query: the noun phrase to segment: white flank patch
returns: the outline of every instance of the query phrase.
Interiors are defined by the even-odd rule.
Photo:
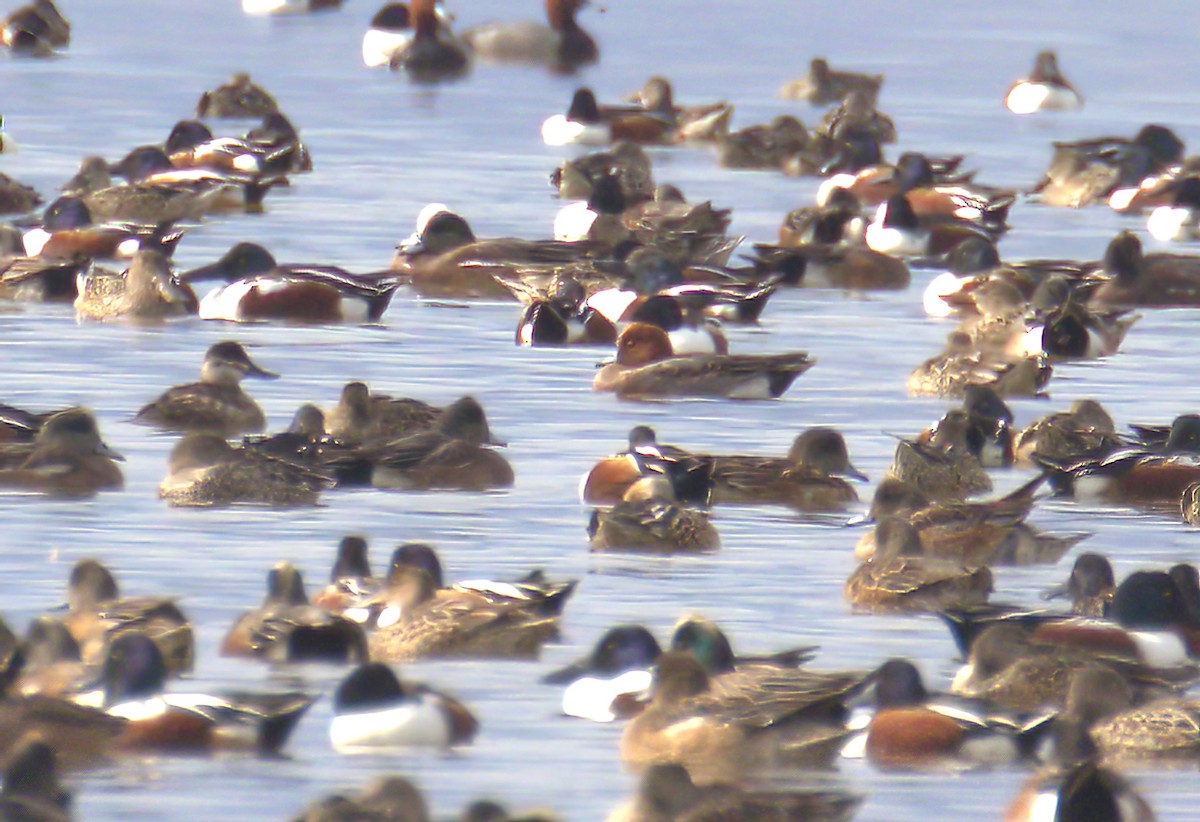
[[[544,122],[541,128],[541,134],[546,146],[561,146],[574,144],[591,145],[605,145],[610,141],[611,133],[608,127],[602,124],[587,124],[571,120],[564,115],[553,115]]]
[[[586,719],[597,722],[613,722],[616,717],[612,710],[612,705],[617,698],[623,695],[646,693],[651,686],[653,677],[648,670],[635,670],[620,674],[612,679],[604,679],[596,677],[584,677],[568,685],[563,694],[562,708],[565,715]]]
[[[375,747],[418,746],[444,747],[450,743],[450,731],[437,696],[426,694],[418,698],[387,709],[334,716],[330,726],[330,738],[334,748],[340,750]]]
[[[1192,233],[1185,229],[1191,221],[1192,213],[1190,209],[1181,207],[1161,206],[1153,210],[1147,220],[1147,230],[1155,239],[1166,242],[1178,241],[1188,239]]]
[[[363,38],[362,45],[362,55],[364,63],[368,67],[375,68],[388,65],[394,53],[411,42],[413,37],[412,29],[394,30],[372,28],[367,31]]]
[[[935,277],[924,290],[922,301],[925,312],[930,316],[937,317],[945,317],[951,315],[955,310],[943,299],[960,291],[965,283],[971,279],[970,277],[961,277],[951,272],[945,272]]]
[[[598,215],[590,208],[586,202],[581,201],[568,204],[559,210],[554,221],[554,239],[569,242],[578,242],[588,239],[590,230]]]
[[[41,227],[31,229],[24,234],[22,240],[26,255],[30,257],[34,257],[39,255],[52,235]]]
[[[199,310],[199,318],[207,320],[221,320],[239,322],[243,320],[240,309],[240,303],[255,287],[255,281],[241,280],[223,286],[219,286],[206,294],[200,301]]]

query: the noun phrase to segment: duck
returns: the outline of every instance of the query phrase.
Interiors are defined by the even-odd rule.
[[[1094,757],[1072,765],[1038,773],[1027,782],[1021,792],[1005,810],[1004,822],[1039,822],[1046,819],[1094,819],[1098,814],[1115,822],[1153,822],[1157,818],[1151,806],[1127,779],[1117,771],[1101,765]]]
[[[58,779],[58,758],[53,748],[35,732],[22,736],[5,765],[3,776],[3,786],[0,790],[0,818],[33,822],[70,822],[72,797],[62,786]]]
[[[0,174],[0,214],[22,214],[32,211],[44,202],[42,197],[35,189],[16,180],[6,174]],[[0,153],[3,153],[3,135],[0,133]]]
[[[301,14],[305,14],[316,11],[325,11],[340,8],[344,0],[242,0],[241,6],[244,13],[256,16],[287,16]]]
[[[909,375],[906,384],[910,396],[955,398],[963,396],[967,387],[973,385],[988,385],[1001,397],[1038,397],[1053,375],[1053,367],[1044,355],[1036,352],[1013,359],[978,349],[966,332],[956,331],[948,335],[945,350],[920,365]]]
[[[433,427],[444,410],[416,398],[397,398],[374,392],[363,382],[353,381],[344,385],[337,405],[325,417],[325,430],[331,437],[353,444],[381,442],[388,442],[415,434]]]
[[[212,90],[203,92],[196,104],[196,117],[203,118],[260,119],[265,116],[279,111],[279,107],[272,95],[251,80],[250,75],[244,72],[235,72],[229,82],[221,85]]]
[[[377,323],[386,310],[399,283],[394,277],[358,276],[334,266],[279,265],[269,251],[256,243],[239,242],[216,261],[183,273],[180,278],[187,283],[213,279],[226,281],[200,299],[198,312],[201,319],[241,322],[270,319],[317,323],[330,322]]]
[[[183,233],[175,230],[170,221],[152,225],[96,222],[86,202],[74,196],[58,197],[43,212],[40,226],[27,230],[21,239],[26,256],[46,262],[89,262],[94,259],[131,259],[139,249],[157,250],[169,258]],[[102,158],[96,158],[107,167]]]
[[[488,446],[504,446],[491,433],[482,406],[472,396],[459,399],[444,409],[434,425],[425,430],[390,442],[372,451],[368,456],[372,464],[371,481],[373,487],[404,490],[448,490],[483,491],[510,488],[516,480],[511,465],[503,456]]]
[[[1119,189],[1138,189],[1144,180],[1182,162],[1184,158],[1184,142],[1170,129],[1156,123],[1143,126],[1134,138],[1105,137],[1074,142],[1056,142],[1050,166],[1032,191],[1045,205],[1078,208],[1106,200]]]
[[[439,17],[437,0],[412,0],[409,7],[412,24],[412,37],[391,53],[388,63],[391,70],[404,72],[411,80],[421,83],[431,83],[460,78],[470,70],[472,55],[469,44],[453,35],[443,17]]]
[[[549,146],[575,145],[602,146],[621,140],[626,140],[644,144],[666,144],[673,141],[674,132],[672,122],[643,107],[626,107],[600,106],[593,91],[587,87],[580,87],[575,91],[565,114],[555,114],[546,119],[541,126],[542,141]]]
[[[586,250],[586,244],[544,240],[534,241],[508,238],[477,240],[466,220],[439,203],[431,203],[419,213],[414,236],[398,246],[390,267],[421,296],[429,298],[461,298],[512,299],[511,292],[495,280],[495,274],[513,275],[524,269],[555,271],[577,263]]]
[[[879,522],[889,518],[902,518],[917,529],[925,553],[932,557],[974,564],[1023,565],[1056,562],[1089,534],[1085,533],[1061,535],[1045,534],[1025,522],[1043,478],[1038,476],[1003,497],[976,502],[948,499],[932,500],[917,484],[888,477],[878,485],[869,516]],[[869,559],[876,549],[876,533],[864,535],[855,548],[855,556],[861,560]]]
[[[591,152],[580,157],[567,159],[551,174],[550,183],[557,191],[561,199],[587,201],[597,181],[614,179],[624,202],[630,205],[652,199],[656,188],[651,163],[646,151],[636,142],[625,140],[618,140],[609,148]]]
[[[153,596],[122,597],[114,576],[108,567],[95,558],[85,558],[78,561],[72,569],[68,582],[67,611],[61,622],[79,649],[81,661],[90,665],[99,665],[103,660],[107,649],[117,637],[130,631],[142,633],[158,644],[169,674],[175,675],[192,670],[194,656],[194,637],[191,623],[173,599]]]
[[[540,570],[535,570],[515,580],[505,581],[482,578],[462,580],[449,585],[445,583],[442,565],[437,553],[431,546],[423,543],[404,543],[396,548],[392,554],[387,585],[391,584],[391,577],[395,574],[398,583],[404,583],[407,572],[400,572],[400,568],[416,568],[428,574],[434,584],[436,596],[453,598],[465,593],[474,594],[493,604],[519,604],[531,612],[551,616],[560,616],[579,580],[572,579],[560,582],[548,580]],[[400,609],[391,606],[386,590],[379,598],[386,607],[378,616],[377,625],[384,628],[403,617]]]
[[[1083,552],[1077,556],[1066,582],[1044,590],[1041,597],[1046,600],[1065,596],[1071,600],[1071,612],[1080,616],[1095,618],[1109,617],[1116,590],[1116,583],[1111,563],[1105,556],[1092,552]]]
[[[169,317],[193,315],[198,311],[198,301],[191,287],[174,276],[166,257],[157,250],[144,249],[136,252],[126,271],[119,273],[93,267],[78,275],[76,289],[78,295],[74,302],[77,317],[90,320],[132,319],[138,321],[160,321]]]
[[[663,653],[656,666],[651,700],[645,710],[625,725],[620,747],[623,762],[639,772],[654,765],[675,764],[684,767],[697,785],[735,783],[759,770],[784,766],[799,767],[828,764],[847,734],[843,724],[846,699],[865,686],[867,674],[860,672],[818,672],[805,669],[790,670],[773,668],[753,676],[710,678],[703,666],[691,653]]]
[[[24,696],[41,695],[54,698],[68,697],[93,681],[97,665],[85,665],[80,647],[63,620],[52,615],[42,615],[32,620],[19,644],[13,636],[11,649],[0,667],[0,691],[12,696]]]
[[[874,554],[854,570],[844,586],[844,597],[858,610],[880,613],[931,612],[951,608],[984,604],[993,588],[991,571],[985,566],[971,566],[955,560],[935,557],[927,554],[915,527],[903,519],[893,518],[881,521],[876,528]]]
[[[653,680],[652,668],[663,652],[655,636],[641,624],[620,624],[608,628],[586,656],[543,676],[540,681],[547,684],[563,685],[562,708],[563,715],[605,723],[628,717],[642,708],[642,696],[647,694]]]
[[[222,436],[262,432],[267,421],[261,409],[240,387],[241,380],[247,376],[265,379],[277,379],[279,375],[263,369],[252,361],[242,345],[234,341],[221,341],[207,349],[202,365],[199,382],[172,387],[141,409],[133,419],[134,423],[193,433],[210,433]]]
[[[362,53],[364,64],[370,68],[377,68],[389,65],[391,58],[395,52],[409,45],[414,37],[413,16],[407,3],[399,2],[389,2],[380,8],[372,18],[362,41]],[[436,5],[436,13],[439,26],[439,37],[446,37],[450,34],[449,27],[452,19],[439,1]]]
[[[1131,231],[1122,231],[1107,246],[1101,268],[1100,283],[1091,294],[1089,304],[1104,307],[1171,307],[1200,305],[1200,257],[1169,254],[1145,254],[1139,237]]]
[[[736,169],[782,169],[794,157],[808,148],[811,139],[808,131],[798,119],[790,115],[779,115],[769,123],[751,126],[726,134],[718,143],[717,150],[718,162],[722,167]]]
[[[841,102],[852,90],[870,95],[873,99],[877,97],[884,79],[882,75],[870,75],[845,71],[834,71],[825,58],[818,57],[811,60],[807,76],[785,84],[780,90],[780,96],[785,99],[805,101],[813,105],[820,105]]]
[[[950,409],[933,428],[912,439],[900,437],[887,476],[919,487],[923,493],[934,499],[961,499],[974,494],[991,490],[992,482],[983,465],[983,441],[975,438],[972,415],[965,409]]]
[[[609,509],[594,509],[588,528],[590,551],[628,551],[662,553],[689,552],[710,552],[720,549],[720,536],[706,514],[685,508],[678,504],[671,482],[665,476],[643,476],[627,489],[621,501]]]
[[[157,645],[144,635],[132,631],[119,637],[110,645],[101,673],[103,708],[109,715],[126,719],[121,735],[114,744],[117,749],[127,752],[145,751],[184,752],[220,748],[275,754],[283,747],[300,719],[315,700],[314,696],[301,692],[259,694],[243,692],[227,697],[204,694],[177,694],[166,691],[166,666]]]
[[[1200,481],[1189,484],[1185,489],[1181,497],[1181,514],[1184,521],[1193,526],[1200,525]]]
[[[728,132],[729,122],[733,113],[732,105],[722,102],[687,107],[675,105],[672,84],[664,77],[655,75],[649,78],[639,91],[629,96],[628,100],[673,123],[673,139],[677,142],[712,142],[720,140]]]
[[[1066,411],[1056,412],[1033,422],[1019,433],[1014,444],[1015,461],[1018,465],[1029,466],[1036,464],[1039,458],[1057,461],[1072,461],[1114,451],[1120,444],[1112,418],[1098,401],[1086,398],[1075,400]]]
[[[543,643],[557,636],[559,616],[531,610],[523,601],[493,602],[475,592],[465,591],[440,595],[432,577],[420,568],[404,565],[392,568],[389,585],[392,604],[399,608],[400,617],[397,622],[375,631],[370,640],[371,658],[379,661],[402,662],[426,658],[536,658]]]
[[[707,355],[675,356],[668,333],[657,326],[636,322],[627,326],[618,336],[616,361],[600,367],[593,382],[593,391],[614,392],[621,398],[676,397],[719,397],[735,399],[765,399],[781,397],[798,377],[817,362],[804,352],[769,355]]]
[[[806,790],[790,787],[772,788],[724,785],[697,786],[686,768],[673,764],[652,765],[641,776],[635,796],[607,816],[607,822],[680,822],[687,819],[725,818],[742,820],[767,819],[785,822],[848,822],[855,814],[864,799],[856,794],[834,789]]]
[[[45,420],[32,443],[4,453],[0,459],[0,487],[29,490],[66,498],[90,497],[101,491],[123,489],[124,477],[117,463],[125,458],[103,442],[95,416],[84,408],[71,408],[53,414]]]
[[[277,508],[317,505],[320,492],[334,486],[334,475],[246,447],[235,448],[220,436],[207,433],[189,434],[176,443],[169,456],[167,474],[158,487],[158,496],[173,507],[219,507],[237,504],[259,504]]]
[[[1077,722],[1084,726],[1101,757],[1123,761],[1145,761],[1194,760],[1200,753],[1200,704],[1194,700],[1168,697],[1136,705],[1133,692],[1126,680],[1108,668],[1095,667],[1078,670],[1073,676],[1061,716],[1062,721]]]
[[[860,719],[852,716],[850,725],[865,723],[863,732],[850,740],[841,752],[847,758],[866,757],[875,765],[887,768],[943,767],[949,763],[1016,761],[1032,758],[1039,742],[1052,726],[1054,714],[1048,711],[1024,715],[1004,710],[983,701],[929,692],[917,667],[909,659],[893,658],[882,663],[873,675],[874,710]]]
[[[182,140],[183,146],[172,146],[172,155],[160,145],[146,145],[135,147],[109,169],[125,178],[128,186],[114,186],[82,195],[89,200],[111,195],[109,205],[130,209],[132,217],[151,222],[155,188],[163,192],[165,216],[175,219],[195,219],[209,213],[236,211],[262,214],[265,195],[275,186],[288,184],[285,174],[265,171],[264,152],[256,151],[243,140],[223,141],[219,155],[214,140],[209,143],[187,146],[191,138],[180,138],[176,133],[176,141]],[[169,200],[174,191],[192,195],[194,201]],[[173,211],[177,206],[181,209],[192,208],[192,213],[184,210]],[[220,155],[223,162],[214,161]]]
[[[710,504],[712,491],[711,458],[703,455],[695,455],[679,447],[658,442],[655,430],[651,426],[637,425],[629,430],[627,450],[599,460],[581,480],[579,490],[580,502],[602,505],[613,505],[620,501],[628,488],[644,476],[652,472],[664,474],[670,481],[676,496],[686,503]]]
[[[1188,485],[1200,478],[1200,415],[1180,414],[1172,423],[1168,439],[1159,446],[1130,445],[1105,452],[1057,461],[1048,457],[1039,457],[1037,462],[1049,472],[1051,485],[1061,494],[1110,502],[1150,505],[1175,505]]]
[[[506,64],[541,64],[558,73],[571,73],[579,68],[596,62],[599,58],[599,50],[594,40],[576,21],[576,15],[588,0],[545,0],[547,24],[528,22],[498,23],[483,24],[463,31],[463,38],[477,58],[488,62]]]
[[[712,504],[782,504],[798,510],[810,511],[838,509],[858,500],[857,492],[844,478],[867,480],[850,462],[844,438],[837,430],[817,425],[797,435],[787,457],[711,456]]]
[[[340,682],[334,693],[333,715],[329,732],[332,747],[338,752],[358,752],[371,749],[405,747],[427,747],[446,748],[470,743],[478,731],[479,723],[467,708],[455,698],[422,684],[402,682],[393,669],[382,662],[368,662],[357,667]]]
[[[397,822],[431,822],[432,817],[425,799],[420,790],[407,779],[400,776],[381,776],[371,779],[361,791],[339,791],[315,800],[293,818],[292,822],[350,822],[367,819],[385,819]]]
[[[15,53],[26,56],[45,57],[54,55],[58,49],[65,49],[70,43],[71,26],[52,0],[34,0],[29,4],[21,6],[7,15],[0,30],[0,42]]]
[[[1147,219],[1147,231],[1154,239],[1164,242],[1192,241],[1200,238],[1200,177],[1190,175],[1180,179],[1170,189],[1167,201],[1152,209]]]
[[[967,662],[955,676],[951,691],[965,696],[986,698],[1015,710],[1036,711],[1048,706],[1061,708],[1065,703],[1072,675],[1083,668],[1104,665],[1123,677],[1134,690],[1139,702],[1174,692],[1186,686],[1195,676],[1194,667],[1187,660],[1186,649],[1178,638],[1171,641],[1161,632],[1137,646],[1137,634],[1113,630],[1111,623],[1096,624],[1053,621],[1032,629],[1012,620],[1004,620],[984,628],[971,644]],[[1150,663],[1141,661],[1141,655],[1152,655]]]
[[[1005,95],[1004,106],[1014,114],[1029,114],[1046,111],[1073,111],[1083,107],[1083,97],[1064,77],[1058,66],[1056,52],[1044,49],[1037,54],[1032,72],[1014,83]]]
[[[268,572],[267,593],[260,607],[247,611],[237,618],[221,643],[220,652],[222,656],[258,658],[276,662],[323,661],[333,663],[363,663],[369,659],[367,641],[362,625],[343,617],[336,616],[310,603],[305,590],[301,572],[289,562],[279,562]]]

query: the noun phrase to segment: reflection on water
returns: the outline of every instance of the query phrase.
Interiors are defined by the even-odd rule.
[[[939,349],[949,327],[922,316],[918,295],[932,273],[918,271],[908,292],[860,297],[831,292],[787,292],[774,297],[759,328],[729,331],[736,351],[807,350],[820,361],[779,403],[622,403],[589,390],[599,351],[516,350],[511,343],[516,312],[510,304],[433,305],[401,292],[377,328],[227,327],[188,319],[162,328],[78,324],[67,306],[16,306],[0,312],[5,402],[40,410],[81,402],[96,410],[106,440],[128,457],[126,490],[79,504],[0,495],[5,547],[0,556],[4,616],[17,625],[63,601],[67,569],[82,556],[103,557],[128,593],[176,593],[198,628],[197,686],[333,687],[342,672],[319,666],[275,670],[218,658],[215,644],[237,614],[261,598],[267,569],[279,559],[296,561],[314,583],[323,579],[340,536],[354,530],[370,537],[377,566],[401,540],[437,543],[452,577],[517,575],[534,567],[583,580],[564,620],[564,640],[535,664],[421,663],[410,672],[455,691],[483,722],[478,744],[454,755],[335,757],[327,742],[328,698],[306,716],[281,762],[235,758],[126,761],[72,778],[80,819],[161,819],[166,796],[174,818],[282,819],[322,792],[361,784],[373,773],[399,771],[415,777],[439,812],[451,813],[472,797],[490,795],[520,807],[548,804],[570,819],[598,819],[632,787],[615,754],[619,729],[557,718],[558,693],[536,678],[579,654],[614,621],[643,621],[663,636],[681,612],[699,610],[724,624],[737,644],[752,651],[820,643],[820,667],[869,666],[894,653],[915,657],[930,681],[945,686],[956,664],[951,639],[933,617],[857,617],[840,598],[858,533],[834,517],[735,507],[714,513],[724,548],[710,556],[663,558],[589,556],[575,484],[594,459],[619,447],[633,423],[654,424],[663,440],[709,451],[784,454],[800,426],[829,423],[845,431],[855,464],[874,479],[884,474],[898,434],[912,433],[942,414],[945,402],[907,399],[903,381],[912,367]],[[730,99],[738,128],[793,109],[774,94],[819,54],[839,65],[887,74],[880,105],[898,123],[902,149],[964,154],[983,182],[1024,188],[1033,183],[1049,158],[1051,140],[1134,133],[1146,120],[1167,123],[1187,140],[1200,132],[1197,91],[1173,79],[1197,75],[1193,21],[1163,7],[1103,11],[1081,2],[960,7],[933,26],[924,4],[852,2],[818,9],[784,3],[657,2],[592,5],[581,18],[603,47],[602,61],[574,79],[531,70],[478,67],[464,82],[429,89],[360,65],[359,38],[375,8],[356,0],[337,12],[285,21],[242,17],[237,3],[195,4],[118,0],[105,4],[63,3],[77,38],[62,60],[3,62],[6,126],[23,148],[0,168],[50,194],[87,153],[115,158],[134,145],[161,140],[204,90],[245,69],[274,94],[312,149],[316,171],[269,195],[264,216],[214,219],[188,232],[176,256],[183,269],[208,262],[239,240],[260,241],[283,262],[329,262],[357,270],[381,269],[425,202],[440,200],[467,216],[479,236],[547,236],[557,204],[545,179],[562,155],[541,145],[537,127],[583,80],[605,100],[633,91],[653,72],[671,76],[680,101]],[[166,386],[193,379],[205,348],[234,335],[283,379],[248,387],[278,430],[304,400],[332,406],[345,380],[360,379],[385,392],[445,403],[468,391],[481,400],[517,474],[512,492],[479,495],[334,492],[314,511],[173,511],[154,498],[173,439],[130,424],[131,415]],[[1119,422],[1162,422],[1199,405],[1189,347],[1194,310],[1148,311],[1114,359],[1058,368],[1049,400],[1013,403],[1021,423],[1087,395],[1101,400]],[[995,815],[1025,775],[1016,770],[948,775],[881,774],[852,762],[820,780],[870,795],[858,819],[975,818]],[[770,242],[785,212],[811,200],[817,181],[719,169],[707,149],[653,150],[657,178],[734,211],[733,231]],[[1085,548],[1112,554],[1118,571],[1192,558],[1196,534],[1169,517],[1043,501],[1032,520],[1049,531],[1092,531]],[[1059,211],[1018,204],[1004,256],[1097,258],[1116,229],[1136,224],[1107,210]],[[1088,101],[1077,115],[1017,120],[999,105],[1004,89],[1049,44]],[[1163,818],[1189,818],[1198,783],[1190,771],[1136,773]],[[998,569],[996,598],[1028,603],[1066,571],[1059,567]],[[496,17],[500,9],[481,0],[459,0],[451,6],[462,26]],[[541,5],[530,1],[503,12],[534,18]],[[999,476],[1000,491],[1023,478]],[[800,108],[810,125],[820,112]]]

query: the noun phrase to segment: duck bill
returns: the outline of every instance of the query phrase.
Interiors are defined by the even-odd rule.
[[[1069,583],[1062,583],[1043,590],[1040,595],[1042,600],[1048,600],[1062,598],[1069,594]]]
[[[278,379],[281,375],[262,368],[252,361],[247,358],[247,365],[246,376],[270,380]]]
[[[237,278],[231,278],[220,261],[216,261],[185,272],[180,273],[178,276],[181,281],[186,283],[195,281],[216,280],[230,282]]]
[[[95,451],[96,454],[104,456],[115,461],[123,462],[127,460],[123,455],[110,447],[106,443],[101,442]]]
[[[591,673],[587,659],[581,659],[543,676],[540,681],[544,684],[553,684],[558,685],[567,684]]]
[[[845,470],[841,472],[841,476],[851,479],[866,483],[869,482],[869,478],[857,469],[851,464],[847,463],[847,466]]]
[[[875,524],[876,518],[869,512],[853,515],[844,522],[844,527],[861,527]]]
[[[424,251],[425,247],[420,234],[414,233],[396,245],[397,252],[409,255],[414,255]]]

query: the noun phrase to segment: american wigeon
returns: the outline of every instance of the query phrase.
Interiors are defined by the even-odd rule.
[[[796,379],[816,363],[806,352],[769,355],[704,355],[676,356],[667,333],[661,328],[645,323],[632,323],[618,336],[616,361],[600,368],[593,381],[593,390],[612,392],[623,398],[672,397],[722,397],[736,399],[760,399],[777,398],[787,391]]]
[[[253,362],[240,343],[225,341],[212,345],[205,354],[199,382],[173,387],[142,408],[134,418],[133,422],[192,433],[204,433],[226,436],[263,431],[266,422],[262,409],[240,387],[241,380],[247,376],[274,380],[280,375],[264,370]]]

